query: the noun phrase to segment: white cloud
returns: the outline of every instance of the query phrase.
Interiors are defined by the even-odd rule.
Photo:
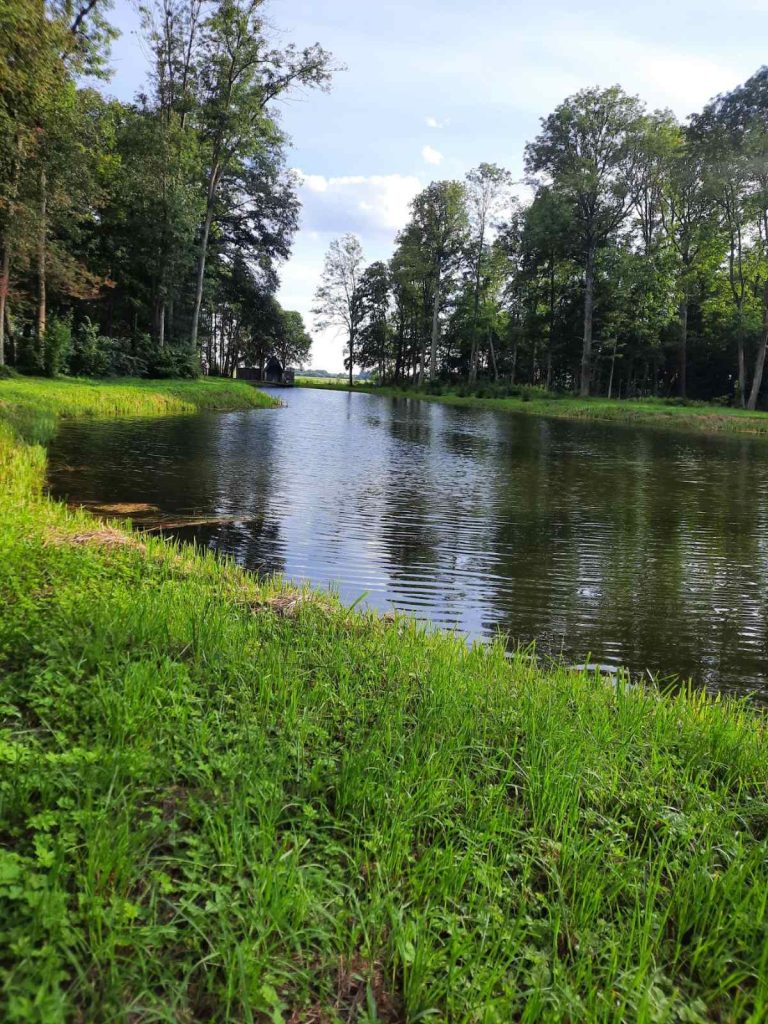
[[[430,145],[426,145],[422,148],[421,153],[422,157],[425,162],[432,165],[440,165],[444,155]]]
[[[303,207],[302,226],[305,231],[336,234],[351,232],[359,234],[365,239],[367,233],[385,233],[390,236],[405,225],[409,214],[409,204],[421,187],[421,182],[416,176],[398,174],[365,176],[351,175],[327,177],[296,170]]]
[[[408,220],[410,202],[423,185],[416,175],[353,175],[327,176],[295,170],[302,204],[301,229],[296,237],[291,258],[281,270],[281,284],[278,297],[284,308],[300,310],[314,340],[311,361],[313,366],[334,370],[343,370],[343,338],[337,330],[316,331],[312,313],[313,295],[319,281],[325,254],[331,239],[348,232],[356,233],[360,238],[367,262],[377,259],[388,259],[391,254],[395,236]]]
[[[427,127],[434,129],[438,129],[446,127],[451,122],[446,118],[441,120],[433,116],[429,116],[424,119]]]

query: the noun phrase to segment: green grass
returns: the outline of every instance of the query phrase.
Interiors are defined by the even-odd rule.
[[[674,400],[656,399],[639,399],[621,400],[596,397],[584,399],[568,395],[549,394],[539,389],[532,389],[523,396],[499,397],[465,394],[450,389],[441,394],[432,394],[425,388],[382,386],[364,382],[354,384],[354,390],[396,397],[410,397],[463,407],[489,409],[549,417],[604,421],[626,424],[639,424],[714,432],[768,434],[768,413],[751,411],[705,403],[680,404]],[[324,379],[297,377],[297,385],[304,387],[349,390],[348,382],[341,379]]]
[[[378,1021],[762,1022],[768,1018],[768,748],[762,716],[742,705],[693,695],[668,697],[564,670],[542,671],[525,655],[508,660],[501,646],[471,648],[449,635],[427,633],[411,620],[347,611],[326,595],[297,594],[203,555],[102,525],[43,498],[44,450],[27,442],[41,433],[0,383],[0,701],[0,1020],[25,1022]],[[34,383],[41,406],[60,415],[77,413],[65,385]],[[168,388],[149,384],[133,394],[143,411]]]

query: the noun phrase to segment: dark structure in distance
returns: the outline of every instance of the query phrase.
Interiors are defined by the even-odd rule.
[[[260,367],[237,367],[236,374],[238,379],[280,386],[293,386],[295,381],[295,371],[291,368],[284,368],[277,356],[271,356],[267,361],[264,370]]]

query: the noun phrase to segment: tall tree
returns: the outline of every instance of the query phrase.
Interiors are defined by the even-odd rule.
[[[642,103],[616,87],[584,90],[567,99],[542,121],[542,129],[538,137],[526,147],[526,169],[563,196],[571,208],[578,234],[579,252],[584,270],[584,298],[583,339],[579,390],[582,396],[589,396],[592,367],[592,346],[595,273],[597,253],[625,222],[636,200],[637,178],[637,160],[644,110]]]
[[[694,120],[694,128],[710,142],[710,166],[715,164],[713,149],[717,152],[721,184],[720,202],[724,209],[730,242],[729,270],[733,276],[734,298],[739,310],[744,309],[741,276],[744,268],[743,251],[745,230],[754,230],[756,247],[760,253],[763,312],[763,329],[756,353],[747,407],[755,410],[762,387],[768,343],[768,67],[762,67],[754,76],[731,92],[720,96],[708,106],[701,117]]]
[[[455,181],[439,181],[431,184],[414,198],[411,207],[413,224],[430,271],[432,299],[432,319],[430,341],[429,379],[434,380],[437,374],[438,347],[440,332],[440,312],[443,295],[445,275],[454,267],[465,251],[468,220],[465,189],[462,183]],[[423,359],[419,378],[423,380]]]
[[[358,363],[364,369],[377,368],[380,383],[386,383],[387,375],[387,365],[390,354],[389,344],[391,336],[390,311],[390,275],[388,266],[380,261],[376,261],[366,268],[361,276],[359,288],[360,321],[358,351]]]
[[[700,156],[690,149],[685,135],[681,133],[668,156],[664,185],[661,192],[660,213],[666,237],[675,256],[678,299],[679,328],[678,367],[678,395],[685,398],[687,394],[688,322],[690,293],[697,275],[706,261],[716,259],[717,231],[718,225],[712,196],[705,187]]]
[[[347,357],[350,387],[353,387],[353,369],[355,361],[357,339],[363,315],[360,290],[364,259],[363,251],[358,238],[353,234],[348,234],[331,242],[325,261],[320,283],[316,291],[313,311],[318,329],[333,327],[341,328],[345,331],[347,340]]]
[[[469,382],[474,382],[477,376],[478,333],[482,275],[484,263],[488,261],[491,250],[491,230],[496,227],[501,216],[509,202],[512,177],[510,172],[494,164],[482,163],[466,175],[466,196],[469,219],[469,235],[468,254],[471,266],[473,289],[472,336],[469,371]]]
[[[268,109],[277,98],[298,87],[327,87],[331,73],[331,57],[318,44],[299,50],[292,46],[279,50],[270,46],[261,13],[265,0],[218,0],[214,11],[205,22],[201,58],[201,125],[207,157],[205,177],[205,212],[201,227],[190,338],[192,349],[196,348],[209,239],[216,212],[221,184],[234,162],[246,162],[281,136]]]

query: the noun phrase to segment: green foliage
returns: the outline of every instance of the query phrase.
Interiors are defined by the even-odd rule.
[[[153,353],[147,365],[146,375],[151,378],[167,379],[172,378],[193,379],[200,376],[201,370],[199,362],[196,355],[186,348],[178,349],[167,347]]]
[[[45,334],[43,346],[43,371],[46,376],[53,377],[59,374],[67,367],[73,345],[71,317],[53,318],[49,322]]]
[[[43,499],[41,450],[20,442],[12,411],[25,402],[27,437],[51,432],[55,413],[192,409],[199,398],[256,400],[256,389],[215,381],[139,386],[4,380],[0,416],[0,659],[3,674],[0,793],[0,1016],[9,1021],[237,1019],[420,1020],[668,1022],[758,1021],[768,1013],[766,972],[766,740],[763,716],[736,703],[685,693],[671,696],[553,667],[543,671],[528,651],[508,660],[501,645],[475,648],[398,616],[393,622],[346,609],[326,596],[296,594],[202,555],[138,535],[104,531],[98,522]]]
[[[98,326],[87,317],[78,326],[74,333],[71,352],[69,356],[69,372],[76,376],[106,376],[112,371],[111,348],[111,341],[99,334]]]

